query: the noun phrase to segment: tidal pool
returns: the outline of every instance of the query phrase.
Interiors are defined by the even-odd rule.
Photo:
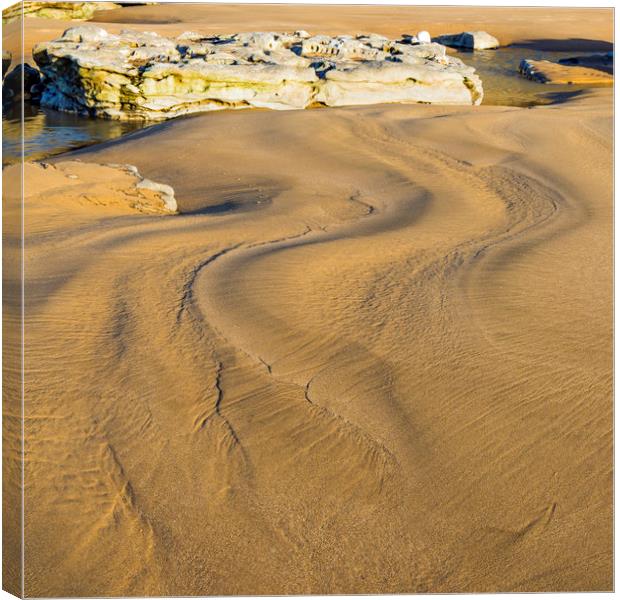
[[[555,51],[546,51],[514,46],[509,46],[493,50],[461,52],[448,51],[469,65],[473,66],[482,81],[484,93],[483,104],[492,105],[518,106],[523,107],[553,103],[563,96],[578,92],[593,86],[543,84],[527,79],[520,75],[518,69],[521,59],[546,60],[557,62],[563,58],[591,55],[595,52]]]

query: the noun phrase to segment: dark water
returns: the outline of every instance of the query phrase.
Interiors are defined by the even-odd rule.
[[[467,64],[474,67],[483,81],[484,95],[483,104],[529,106],[552,103],[564,94],[577,93],[586,87],[573,85],[545,85],[525,79],[518,74],[518,66],[522,58],[557,61],[561,58],[591,54],[591,52],[571,52],[541,51],[528,48],[506,47],[495,50],[468,52],[450,52],[462,59]],[[27,104],[25,117],[24,148],[26,159],[38,160],[73,149],[114,139],[147,126],[139,122],[124,122],[76,116]],[[3,165],[20,160],[21,133],[18,108],[3,113],[2,123],[3,135]]]
[[[24,123],[24,152],[26,160],[38,160],[73,149],[117,138],[125,134],[144,127],[144,124],[133,122],[123,122],[83,117],[40,107],[35,105],[26,104]],[[3,166],[21,160],[21,141],[20,108],[16,106],[2,113],[3,153]]]
[[[555,63],[564,58],[590,55],[594,52],[556,51],[543,51],[520,47],[505,47],[494,50],[467,52],[455,52],[454,55],[458,57],[469,66],[473,66],[482,81],[484,93],[483,104],[517,106],[521,107],[553,103],[558,99],[558,95],[576,93],[591,86],[544,84],[529,80],[521,76],[518,71],[519,64],[522,59],[547,60]]]

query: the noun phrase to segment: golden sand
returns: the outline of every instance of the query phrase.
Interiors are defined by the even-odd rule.
[[[328,6],[267,4],[254,7],[241,4],[186,4],[182,6],[163,3],[155,6],[143,5],[96,13],[93,21],[114,34],[125,28],[153,31],[172,36],[191,30],[212,34],[231,33],[239,31],[291,31],[300,29],[332,35],[374,32],[390,37],[426,30],[433,36],[470,30],[486,30],[497,38],[502,45],[515,44],[549,50],[612,51],[613,33],[613,9],[609,8],[510,7],[406,6]],[[80,22],[33,18],[24,20],[24,38],[23,51],[27,61],[31,59],[31,50],[34,44],[59,37],[65,29],[81,24]],[[12,51],[15,62],[22,52],[21,41],[21,21],[16,21],[3,26],[3,50]]]
[[[26,494],[26,595],[48,596],[611,590],[612,586],[612,93],[605,88],[560,105],[533,108],[396,105],[286,112],[252,111],[210,114],[174,121],[70,156],[86,163],[133,163],[144,176],[173,185],[182,216],[150,216],[72,202],[52,202],[41,192],[48,170],[38,169],[26,180]],[[7,441],[15,479],[18,435]],[[484,27],[502,38],[501,19]],[[564,37],[576,36],[582,19]],[[89,181],[88,164],[79,175]]]

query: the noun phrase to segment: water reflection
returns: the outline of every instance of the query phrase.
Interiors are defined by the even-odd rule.
[[[76,148],[117,138],[124,134],[143,128],[146,124],[138,122],[124,122],[82,117],[77,115],[60,112],[25,103],[24,112],[24,153],[26,160],[38,160]],[[21,138],[20,107],[17,105],[4,110],[2,116],[3,148],[3,166],[21,160]]]

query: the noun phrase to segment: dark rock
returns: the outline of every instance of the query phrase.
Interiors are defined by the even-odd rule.
[[[3,51],[2,54],[2,74],[3,80],[10,66],[12,61],[12,57],[11,53],[7,51]]]
[[[12,71],[7,74],[3,81],[3,105],[21,100],[23,90],[23,96],[24,100],[29,100],[32,98],[31,89],[35,86],[39,86],[41,82],[41,76],[39,71],[28,64],[24,63],[16,66]]]

